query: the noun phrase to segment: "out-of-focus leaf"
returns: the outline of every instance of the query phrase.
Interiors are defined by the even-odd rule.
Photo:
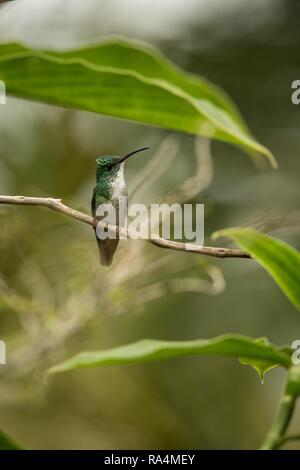
[[[166,128],[198,135],[208,135],[241,146],[250,153],[257,152],[267,157],[273,166],[277,165],[272,153],[253,138],[232,102],[224,92],[204,79],[184,72],[174,66],[155,49],[136,43],[115,39],[92,46],[65,51],[42,51],[16,44],[0,44],[0,79],[5,81],[8,93],[17,96],[46,102],[58,105],[79,108]]]
[[[221,236],[226,236],[231,238],[243,249],[262,265],[273,278],[284,293],[299,310],[300,308],[300,253],[294,248],[282,241],[273,238],[269,236],[255,231],[251,229],[237,228],[232,228],[219,231],[214,234],[214,238]]]
[[[248,337],[237,335],[225,335],[208,340],[206,339],[187,341],[178,341],[142,340],[131,344],[102,351],[83,352],[51,368],[48,372],[52,374],[86,367],[96,367],[134,363],[140,363],[154,361],[164,360],[182,356],[203,355],[242,357],[248,360],[260,360],[282,365],[289,368],[290,362],[290,357],[288,353],[270,344],[263,344]]]
[[[21,447],[18,445],[9,437],[1,430],[0,431],[0,450],[21,450]]]

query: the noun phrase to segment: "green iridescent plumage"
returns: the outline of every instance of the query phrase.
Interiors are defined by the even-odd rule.
[[[91,209],[93,217],[97,217],[97,208],[101,205],[110,203],[115,207],[117,219],[118,221],[119,207],[119,198],[122,196],[127,196],[127,189],[124,177],[124,164],[125,160],[136,153],[146,149],[147,148],[141,148],[122,157],[116,156],[104,156],[96,159],[96,185],[94,189],[91,204]],[[104,240],[100,240],[96,235],[100,256],[101,265],[110,266],[115,252],[119,242],[119,238],[108,238]]]

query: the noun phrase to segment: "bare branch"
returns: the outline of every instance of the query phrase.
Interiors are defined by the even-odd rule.
[[[67,216],[96,228],[98,220],[86,214],[73,209],[63,204],[61,199],[36,197],[16,196],[1,195],[0,198],[0,204],[20,205],[41,206],[61,213]],[[201,246],[190,243],[186,243],[168,240],[162,238],[157,236],[147,240],[154,245],[162,248],[205,255],[220,258],[250,258],[252,257],[245,252],[238,249],[234,249],[217,247]],[[124,235],[128,235],[134,238],[134,233],[128,230]],[[116,227],[109,226],[108,228],[113,231]]]
[[[247,253],[242,250],[236,249],[232,249],[219,247],[201,246],[190,243],[186,243],[173,241],[164,239],[160,237],[159,238],[155,238],[148,240],[153,244],[159,247],[170,249],[178,251],[182,251],[200,254],[220,258],[251,258],[251,256]]]
[[[49,198],[38,197],[16,196],[4,196],[0,195],[0,204],[21,205],[39,206],[46,207],[53,210],[64,214],[74,219],[90,225],[94,227],[97,225],[97,221],[92,217],[88,215],[70,208],[62,203],[61,199]]]

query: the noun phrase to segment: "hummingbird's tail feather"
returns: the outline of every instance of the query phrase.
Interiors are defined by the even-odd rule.
[[[101,265],[109,267],[112,263],[115,251],[116,251],[119,241],[119,239],[113,239],[99,240],[96,236],[99,250],[100,261]]]

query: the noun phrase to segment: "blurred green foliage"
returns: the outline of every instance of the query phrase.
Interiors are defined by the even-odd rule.
[[[276,162],[271,152],[254,140],[229,97],[215,86],[202,78],[186,74],[173,66],[157,50],[121,39],[112,39],[84,48],[74,49],[67,51],[43,51],[26,47],[18,44],[0,44],[0,77],[5,83],[8,94],[65,106],[78,108],[129,119],[170,129],[195,134],[210,136],[237,144],[252,152],[257,151],[268,158],[275,168]]]

